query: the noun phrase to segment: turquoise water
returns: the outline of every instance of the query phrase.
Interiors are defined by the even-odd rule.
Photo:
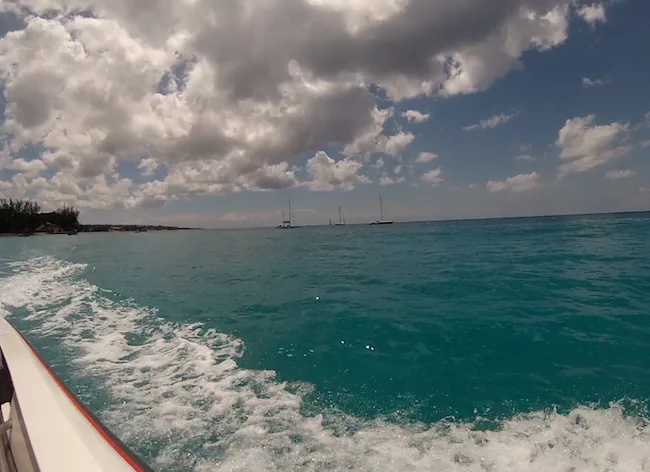
[[[159,471],[340,471],[650,471],[650,432],[648,409],[650,377],[650,214],[405,224],[381,227],[306,228],[293,231],[258,230],[86,235],[0,239],[0,312],[20,328],[72,389],[134,450]]]

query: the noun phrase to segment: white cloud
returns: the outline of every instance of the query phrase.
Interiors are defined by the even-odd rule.
[[[393,176],[388,175],[387,169],[381,168],[383,172],[379,180],[380,185],[384,186],[403,183],[406,181],[405,177],[399,175],[403,172],[403,164],[398,164],[392,171]]]
[[[292,187],[298,184],[295,174],[295,170],[289,168],[288,162],[280,162],[282,163],[271,165],[266,165],[257,169],[251,173],[240,176],[236,181],[242,189],[251,190],[277,190]]]
[[[110,182],[103,176],[96,178],[94,183],[85,189],[83,202],[77,202],[77,205],[88,208],[103,209],[124,208],[125,204],[125,200],[128,195],[133,184],[130,179],[121,179]]]
[[[566,162],[560,165],[558,170],[560,177],[573,173],[584,172],[627,154],[633,147],[619,143],[625,135],[628,125],[620,124],[615,122],[607,125],[594,125],[595,115],[588,116],[567,120],[563,128],[559,131],[559,135],[556,143],[561,149],[560,158]]]
[[[387,175],[385,175],[381,177],[379,181],[380,185],[384,186],[396,184],[400,184],[406,181],[404,177],[391,177]]]
[[[438,158],[438,154],[431,152],[421,152],[418,156],[415,162],[418,163],[428,163]]]
[[[605,174],[605,178],[613,180],[623,179],[634,176],[636,172],[632,170],[619,170],[615,171],[610,171]]]
[[[430,184],[435,187],[439,185],[444,182],[442,175],[442,167],[437,168],[429,171],[422,175],[421,180]]]
[[[168,181],[154,181],[152,182],[147,182],[139,186],[136,190],[132,192],[132,196],[130,199],[130,205],[148,208],[157,208],[162,206],[168,202],[171,198],[172,192]],[[182,188],[179,185],[177,189]]]
[[[645,147],[650,147],[650,139],[646,140],[643,140],[639,142],[640,147],[647,148]]]
[[[129,206],[130,191],[133,185],[131,179],[114,179],[102,175],[80,182],[70,174],[60,171],[48,180],[41,177],[30,180],[26,185],[26,189],[34,192],[36,200],[45,207],[50,209],[55,208],[64,203],[73,204],[82,209],[123,209]]]
[[[474,183],[470,183],[468,186],[469,189],[474,189],[476,186],[476,184]]]
[[[532,162],[536,161],[535,157],[529,154],[520,154],[522,155],[517,155],[515,158],[516,161],[527,162]]]
[[[546,8],[522,3],[516,14],[500,28],[494,31],[482,42],[475,42],[460,49],[449,57],[445,58],[449,67],[448,78],[442,83],[442,95],[447,96],[471,93],[487,89],[495,80],[501,77],[514,67],[519,67],[519,58],[524,51],[532,49],[544,51],[562,44],[567,38],[568,30],[569,6],[570,2],[550,2]],[[506,5],[503,1],[499,5]]]
[[[507,123],[513,119],[518,116],[518,112],[514,112],[509,114],[501,114],[492,116],[477,123],[469,126],[463,127],[463,130],[467,131],[478,130],[492,129],[503,125]]]
[[[386,140],[381,149],[381,151],[389,155],[400,157],[405,148],[414,140],[414,135],[411,133],[400,132],[395,135],[389,136]]]
[[[592,79],[585,77],[582,80],[583,87],[587,88],[592,87],[598,87],[603,86],[611,82],[607,79]]]
[[[21,158],[17,158],[8,164],[4,166],[0,165],[0,171],[3,167],[9,170],[17,171],[24,174],[29,177],[35,177],[48,168],[40,159],[35,159],[28,161]]]
[[[159,167],[160,165],[156,159],[152,158],[146,158],[142,160],[138,166],[138,169],[142,170],[142,176],[152,176]]]
[[[595,3],[588,5],[584,5],[578,8],[577,13],[581,18],[592,26],[599,22],[605,23],[607,19],[606,16],[605,4],[601,3]]]
[[[371,120],[369,126],[352,142],[343,148],[343,153],[350,157],[361,155],[366,157],[371,153],[381,153],[400,158],[402,153],[407,146],[413,141],[415,137],[412,133],[400,131],[393,135],[387,136],[383,134],[384,122],[393,116],[393,109],[375,110],[372,114]]]
[[[55,175],[77,182],[82,194],[59,194],[51,178],[45,179],[53,188],[45,188],[37,172],[38,163],[10,184],[13,193],[34,191],[29,187],[40,184],[43,197],[77,198],[82,206],[99,208],[156,205],[182,195],[275,189],[296,184],[294,166],[300,157],[333,146],[345,153],[343,168],[358,165],[354,159],[377,151],[399,158],[415,136],[401,131],[389,137],[384,134],[385,121],[393,116],[391,109],[381,109],[367,86],[375,84],[395,100],[425,95],[445,97],[482,91],[520,64],[520,57],[528,50],[544,51],[562,44],[567,39],[569,19],[574,9],[572,0],[469,0],[465,2],[290,0],[255,2],[182,1],[132,2],[121,0],[18,0],[0,3],[0,11],[13,11],[25,25],[0,39],[0,84],[7,107],[0,135],[13,156],[24,149],[46,149],[37,159]],[[138,185],[115,174],[123,161],[136,162],[144,177],[153,177],[157,165],[166,169],[167,177]],[[405,118],[416,124],[427,115],[409,109]]]
[[[313,180],[307,184],[313,190],[321,191],[342,190],[351,190],[359,183],[369,183],[367,177],[357,174],[362,167],[361,163],[347,158],[342,160],[336,161],[330,157],[323,151],[318,151],[307,163],[307,169]]]
[[[408,122],[417,123],[422,123],[429,119],[430,114],[424,114],[418,111],[414,110],[408,110],[401,115],[406,118]]]
[[[504,181],[488,181],[487,186],[488,191],[493,193],[505,191],[516,193],[528,191],[538,187],[539,185],[539,175],[535,172],[527,174],[521,174],[508,178]]]

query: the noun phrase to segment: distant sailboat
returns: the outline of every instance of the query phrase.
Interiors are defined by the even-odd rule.
[[[381,195],[379,196],[380,210],[380,219],[376,221],[369,223],[372,225],[382,225],[393,224],[393,220],[384,220],[383,209],[383,203]]]
[[[283,210],[282,208],[282,223],[276,226],[278,227],[275,228],[282,229],[292,229],[301,227],[292,224],[292,220],[295,221],[295,218],[292,218],[291,205],[291,204],[289,199],[288,206],[288,219],[285,218],[284,208]]]
[[[339,215],[339,222],[334,224],[334,226],[345,226],[346,224],[345,220],[342,213],[341,207],[339,205],[338,209]]]

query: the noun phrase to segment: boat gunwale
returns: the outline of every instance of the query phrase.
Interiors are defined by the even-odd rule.
[[[136,454],[120,439],[102,423],[99,419],[74,393],[70,391],[62,381],[33,346],[25,337],[21,332],[5,319],[18,336],[24,342],[31,352],[58,387],[71,402],[78,411],[85,419],[99,434],[110,447],[128,464],[137,472],[156,472]],[[34,455],[29,436],[29,431],[24,427],[23,434],[27,443],[30,455],[33,459],[33,462],[38,470],[39,466]],[[24,426],[23,420],[18,399],[19,395],[15,388],[12,401],[15,401],[19,407],[16,413],[22,426]],[[11,380],[11,367],[9,362],[2,353],[2,360]],[[3,348],[0,345],[0,354]]]

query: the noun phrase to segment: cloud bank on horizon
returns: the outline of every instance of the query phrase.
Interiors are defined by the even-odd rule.
[[[46,206],[67,203],[86,209],[158,208],[173,200],[212,195],[297,188],[320,192],[349,191],[364,185],[420,184],[441,188],[448,182],[435,143],[420,143],[423,127],[436,124],[435,103],[483,93],[514,70],[521,70],[524,53],[548,54],[567,42],[574,22],[594,31],[609,20],[607,3],[565,0],[185,0],[1,0],[0,9],[5,30],[0,43],[0,84],[4,98],[4,115],[0,131],[0,195],[35,198]],[[642,123],[599,121],[594,113],[583,116],[565,116],[556,129],[557,169],[548,182],[589,171],[628,154],[638,146],[631,139]],[[530,111],[509,108],[467,117],[463,129],[473,136],[506,130]],[[538,171],[527,170],[516,175],[486,176],[481,187],[490,193],[522,193],[544,185]],[[605,79],[585,78],[576,89],[605,85]],[[518,153],[519,165],[539,160],[528,153]],[[629,170],[608,174],[611,181],[635,175]]]

